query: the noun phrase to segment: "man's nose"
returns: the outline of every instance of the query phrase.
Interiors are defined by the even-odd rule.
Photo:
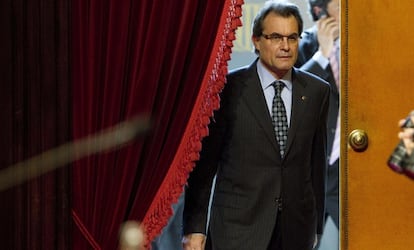
[[[287,37],[283,37],[282,41],[281,42],[281,48],[285,50],[289,50],[290,46],[289,48],[289,42]]]

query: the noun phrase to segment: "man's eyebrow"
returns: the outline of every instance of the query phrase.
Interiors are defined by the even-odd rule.
[[[299,34],[295,32],[288,35],[283,35],[279,33],[275,32],[271,33],[266,35],[270,35],[275,36],[275,35],[285,37],[296,35],[297,37]]]

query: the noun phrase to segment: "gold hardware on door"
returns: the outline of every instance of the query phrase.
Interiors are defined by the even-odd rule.
[[[368,146],[368,137],[367,133],[363,130],[359,129],[355,129],[349,134],[348,138],[348,142],[354,151],[358,152],[362,152],[366,150]]]

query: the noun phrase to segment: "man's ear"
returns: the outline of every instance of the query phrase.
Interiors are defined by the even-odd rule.
[[[259,43],[260,37],[258,37],[252,36],[251,38],[253,45],[255,49],[259,49],[260,45],[257,43]]]

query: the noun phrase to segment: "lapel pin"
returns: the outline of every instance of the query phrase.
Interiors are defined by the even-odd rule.
[[[301,98],[304,102],[307,98],[306,96],[302,96]]]

